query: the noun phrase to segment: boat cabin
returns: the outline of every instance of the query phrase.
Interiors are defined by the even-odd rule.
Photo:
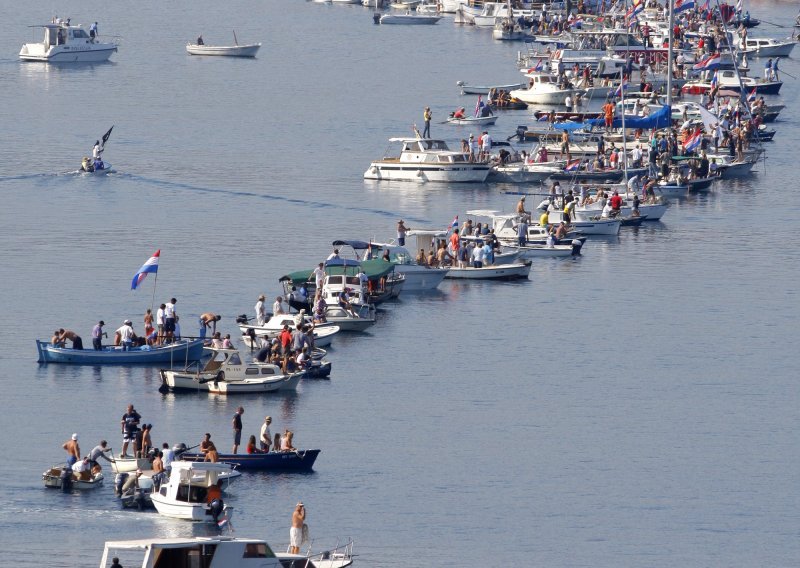
[[[391,139],[391,141],[400,141],[402,145],[399,161],[404,162],[427,162],[450,163],[465,163],[469,161],[468,155],[460,152],[451,151],[444,140],[419,138],[408,138],[404,139]]]
[[[182,538],[113,542],[106,543],[100,568],[107,568],[111,555],[119,557],[123,566],[132,566],[144,568],[215,568],[219,567],[244,568],[279,567],[283,566],[267,543],[262,540],[234,538],[221,536],[210,538]]]
[[[205,348],[212,353],[212,357],[206,364],[201,373],[206,374],[216,374],[223,372],[226,379],[231,380],[242,378],[261,376],[272,376],[281,374],[280,368],[275,365],[256,363],[244,363],[240,354],[237,350],[229,349],[223,349]],[[295,327],[294,318],[290,316],[288,324],[292,330]]]
[[[50,46],[55,46],[69,44],[88,44],[93,43],[88,33],[82,28],[78,26],[71,26],[61,23],[43,25],[44,33],[43,43],[48,50]]]

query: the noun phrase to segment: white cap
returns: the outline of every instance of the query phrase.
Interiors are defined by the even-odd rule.
[[[72,440],[78,440],[78,435],[77,433],[73,433],[71,437]]]

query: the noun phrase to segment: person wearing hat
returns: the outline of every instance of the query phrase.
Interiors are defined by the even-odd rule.
[[[402,219],[398,221],[397,228],[397,241],[400,246],[405,246],[405,240],[406,234],[409,228],[404,225],[404,221]]]
[[[423,116],[424,122],[424,128],[422,138],[430,138],[430,124],[432,116],[431,112],[430,107],[426,106],[424,110]]]
[[[102,338],[103,336],[107,337],[107,333],[103,332],[102,328],[106,324],[101,319],[94,327],[92,333],[92,341],[94,350],[102,350]]]
[[[68,453],[68,457],[66,461],[67,466],[71,468],[80,458],[80,448],[78,442],[78,433],[73,433],[70,440],[69,440],[62,445],[62,448]]]
[[[480,151],[480,146],[478,141],[475,137],[473,133],[470,133],[469,138],[469,144],[470,150],[469,161],[474,162],[479,155]]]
[[[270,452],[270,446],[272,442],[272,436],[270,430],[270,425],[272,421],[271,416],[266,416],[262,425],[260,432],[260,444],[262,451],[266,452]]]
[[[263,326],[266,320],[266,315],[267,315],[265,303],[265,294],[260,294],[258,300],[255,306],[255,313],[256,325]]]
[[[115,345],[122,346],[123,350],[128,350],[133,347],[133,343],[137,336],[136,335],[133,329],[131,320],[126,319],[121,327],[116,330],[115,335]]]

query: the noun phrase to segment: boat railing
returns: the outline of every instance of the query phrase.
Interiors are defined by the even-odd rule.
[[[318,553],[312,553],[313,540],[310,541],[306,553],[306,566],[313,566],[312,562],[325,560],[332,561],[338,560],[342,561],[351,559],[354,542],[351,538],[344,544],[340,544],[338,540],[334,548]]]

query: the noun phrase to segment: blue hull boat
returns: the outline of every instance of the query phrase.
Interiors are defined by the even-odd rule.
[[[235,464],[237,470],[254,470],[284,472],[307,472],[312,470],[315,461],[321,450],[317,449],[309,449],[290,452],[275,452],[251,454],[219,454],[219,462]],[[182,453],[180,459],[187,461],[205,461],[204,453]]]
[[[146,346],[124,351],[118,347],[107,346],[100,350],[57,347],[46,341],[37,340],[38,363],[51,363],[89,365],[141,365],[175,363],[185,363],[199,360],[203,354],[203,339],[179,341],[168,345],[153,347]]]

